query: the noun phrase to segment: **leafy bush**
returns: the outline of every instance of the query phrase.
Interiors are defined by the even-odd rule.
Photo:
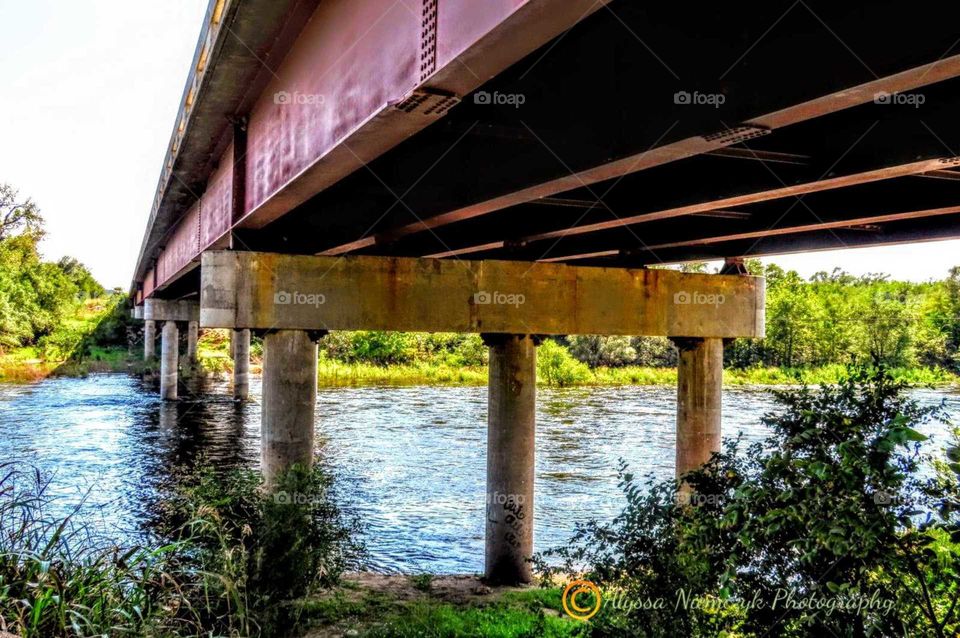
[[[551,339],[546,339],[537,349],[537,373],[539,380],[549,385],[564,386],[587,381],[590,377],[590,371],[587,365],[575,359],[566,348]]]
[[[425,361],[439,360],[443,364],[451,366],[470,367],[477,367],[486,365],[488,356],[488,350],[479,334],[445,333],[418,333],[419,351],[418,358]]]
[[[637,358],[637,351],[632,347],[630,338],[625,336],[574,335],[567,338],[570,354],[576,359],[592,367],[604,366],[617,367],[635,363]]]
[[[686,498],[673,481],[642,485],[621,466],[621,485],[627,498],[627,508],[610,524],[591,523],[581,526],[570,545],[539,558],[561,557],[566,570],[588,569],[587,577],[602,584],[619,604],[607,604],[593,621],[594,636],[767,636],[954,636],[960,629],[955,605],[960,594],[960,527],[959,448],[947,450],[951,462],[934,480],[923,476],[918,426],[943,416],[939,409],[923,409],[903,395],[904,386],[893,381],[884,370],[854,370],[839,385],[777,393],[784,412],[763,418],[773,431],[771,439],[738,454],[736,441],[687,478],[693,494]],[[788,594],[795,601],[819,601],[834,608],[785,604]],[[667,599],[662,607],[640,603]],[[842,601],[859,604],[860,608],[842,607]]]
[[[351,333],[349,361],[368,361],[380,365],[399,364],[408,363],[414,359],[416,352],[416,347],[413,335],[409,333],[373,331],[361,331]]]

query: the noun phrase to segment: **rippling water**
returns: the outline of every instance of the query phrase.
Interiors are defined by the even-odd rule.
[[[201,461],[223,467],[256,466],[259,461],[260,380],[254,379],[250,403],[239,405],[231,401],[229,382],[207,382],[199,398],[163,405],[152,388],[128,375],[95,375],[85,379],[51,379],[32,385],[0,385],[0,460],[35,466],[53,477],[51,488],[65,508],[87,498],[81,515],[105,533],[122,540],[135,538],[145,529],[165,488],[178,480],[178,469]],[[364,537],[370,553],[370,568],[383,571],[482,572],[485,492],[486,388],[400,388],[320,389],[317,406],[317,451],[335,476],[335,495],[346,510],[361,517],[368,527]],[[537,487],[535,538],[537,551],[560,545],[571,536],[575,523],[594,517],[610,520],[624,505],[616,484],[617,460],[624,458],[634,472],[669,479],[673,471],[675,392],[672,388],[624,387],[614,388],[540,389],[538,397]],[[724,395],[724,435],[756,440],[766,435],[760,416],[776,407],[767,391],[729,388]],[[960,394],[917,390],[914,396],[926,405],[945,400],[950,414],[960,416]],[[928,432],[943,441],[942,426]]]

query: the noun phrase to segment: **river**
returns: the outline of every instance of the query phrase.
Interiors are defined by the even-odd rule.
[[[51,478],[50,490],[64,509],[85,500],[79,516],[110,538],[131,543],[141,536],[165,491],[178,480],[178,469],[205,462],[221,468],[257,465],[259,452],[260,390],[258,377],[251,384],[251,402],[241,405],[231,401],[229,381],[206,381],[201,397],[165,405],[141,379],[123,374],[103,374],[80,379],[50,379],[29,385],[0,384],[0,461],[36,467]],[[369,551],[368,569],[389,572],[473,573],[483,571],[486,387],[412,387],[408,388],[320,388],[317,405],[317,452],[334,475],[335,497],[349,514],[359,516],[366,526],[363,539]],[[608,387],[602,388],[541,389],[538,393],[535,543],[538,551],[558,546],[570,538],[576,522],[596,518],[609,521],[623,506],[615,472],[622,457],[634,472],[667,479],[673,472],[675,389],[660,387]],[[768,390],[735,388],[724,391],[724,438],[742,433],[746,441],[760,440],[768,433],[759,417],[777,407]],[[917,390],[912,393],[924,405],[944,401],[955,421],[960,414],[960,395],[954,391]],[[930,425],[935,447],[946,441],[946,426]]]

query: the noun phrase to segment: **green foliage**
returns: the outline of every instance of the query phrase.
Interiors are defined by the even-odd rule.
[[[428,592],[432,590],[434,576],[431,574],[417,574],[409,577],[410,582],[414,589],[424,592]]]
[[[336,583],[346,568],[357,563],[364,549],[352,539],[358,528],[356,522],[346,521],[329,497],[330,476],[317,467],[307,471],[296,467],[279,478],[269,494],[262,489],[259,473],[241,469],[220,477],[212,468],[203,469],[187,484],[180,496],[169,504],[166,534],[187,544],[191,550],[187,562],[190,572],[202,575],[201,580],[194,583],[194,595],[203,597],[204,603],[197,611],[202,627],[227,634],[268,636],[281,635],[299,622],[300,610],[295,601],[318,588]]]
[[[366,331],[349,332],[335,331],[325,336],[320,343],[320,350],[330,360],[348,363],[368,363],[379,366],[409,364],[420,362],[449,366],[472,367],[486,365],[486,348],[479,335],[450,333],[409,333]]]
[[[167,503],[168,511],[161,526],[168,541],[159,541],[155,549],[100,546],[88,528],[73,523],[72,517],[56,518],[46,513],[52,498],[44,481],[36,473],[26,474],[3,464],[0,475],[0,628],[26,638],[53,638],[100,635],[161,637],[192,636],[280,636],[296,630],[301,614],[300,596],[336,582],[340,574],[363,550],[349,538],[355,527],[345,524],[328,496],[329,478],[320,470],[294,470],[280,479],[274,497],[265,493],[255,472],[237,472],[219,479],[210,471],[202,471]]]
[[[104,296],[106,290],[93,277],[89,270],[80,262],[75,257],[64,256],[57,263],[58,268],[60,268],[69,280],[77,287],[78,293],[81,299],[91,299]]]
[[[538,347],[537,356],[537,373],[539,380],[549,385],[566,386],[584,382],[590,378],[590,371],[586,364],[576,360],[567,349],[552,339],[547,339]]]
[[[81,300],[102,294],[103,288],[94,281],[87,269],[74,259],[65,257],[58,263],[42,262],[37,246],[43,237],[43,220],[36,205],[29,200],[21,201],[16,191],[6,184],[0,184],[0,351],[35,344],[43,337],[50,334],[77,309]],[[70,349],[70,335],[61,335],[49,346],[59,352]]]
[[[351,334],[349,360],[357,360],[368,361],[378,365],[399,364],[411,362],[416,354],[416,348],[413,335],[409,333],[370,331],[360,331]]]
[[[674,481],[642,485],[621,466],[621,485],[627,497],[627,508],[610,524],[590,523],[580,527],[570,546],[547,554],[562,557],[568,571],[587,564],[589,577],[626,604],[605,606],[592,624],[596,636],[807,636],[954,636],[960,629],[955,604],[960,594],[960,489],[958,483],[960,448],[951,448],[936,480],[922,473],[921,430],[928,420],[943,418],[939,409],[924,409],[905,397],[904,388],[883,370],[856,369],[838,385],[777,393],[783,412],[763,418],[775,434],[738,455],[736,442],[686,479],[693,492],[679,492]],[[791,592],[795,600],[814,600],[835,606],[830,612],[785,603]],[[839,602],[876,601],[859,609],[839,607]],[[703,604],[676,607],[680,599]],[[648,603],[665,599],[661,608]]]
[[[874,275],[855,277],[837,269],[830,273],[820,272],[806,282],[795,272],[770,264],[764,271],[767,281],[767,337],[763,340],[738,340],[726,349],[725,358],[728,365],[744,367],[758,364],[789,367],[803,367],[850,363],[851,359],[873,362],[893,367],[938,366],[956,370],[960,321],[960,268],[955,268],[945,281],[921,284],[888,281],[886,276]]]
[[[153,550],[94,545],[83,527],[75,524],[71,516],[56,518],[47,513],[51,500],[46,481],[37,474],[16,471],[8,463],[0,466],[0,613],[0,627],[25,638],[48,638],[102,635],[175,636],[176,627],[191,627],[190,613],[181,604],[178,575],[172,567],[182,547],[176,544],[163,545]]]
[[[544,607],[535,601],[527,605],[519,599],[507,599],[503,602],[484,606],[455,606],[448,603],[418,602],[410,605],[402,611],[388,616],[376,627],[359,635],[368,638],[560,638],[584,636],[586,627],[583,623],[544,612]],[[560,595],[555,595],[558,608]]]

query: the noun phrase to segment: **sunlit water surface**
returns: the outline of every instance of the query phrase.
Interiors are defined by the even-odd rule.
[[[64,510],[83,501],[80,517],[117,541],[135,542],[150,526],[160,500],[181,476],[182,468],[205,462],[223,468],[259,465],[260,386],[254,379],[251,402],[241,405],[230,400],[230,383],[213,381],[176,404],[163,404],[149,385],[128,375],[95,375],[85,379],[52,379],[31,385],[0,385],[0,460],[36,467],[52,478],[50,488]],[[478,572],[483,566],[486,388],[413,387],[401,388],[320,389],[317,405],[317,453],[335,477],[335,496],[345,510],[365,523],[364,540],[369,552],[369,570],[415,572]],[[538,394],[535,541],[537,551],[555,547],[569,539],[576,523],[592,518],[611,519],[624,505],[617,484],[617,465],[622,457],[635,473],[670,478],[674,461],[675,389],[655,387],[541,389]],[[725,438],[742,433],[745,441],[761,440],[767,433],[759,417],[777,407],[766,390],[727,389],[723,401]],[[946,401],[948,413],[960,416],[960,393],[925,390],[913,393],[924,405]],[[946,441],[945,426],[930,425],[936,448]]]

